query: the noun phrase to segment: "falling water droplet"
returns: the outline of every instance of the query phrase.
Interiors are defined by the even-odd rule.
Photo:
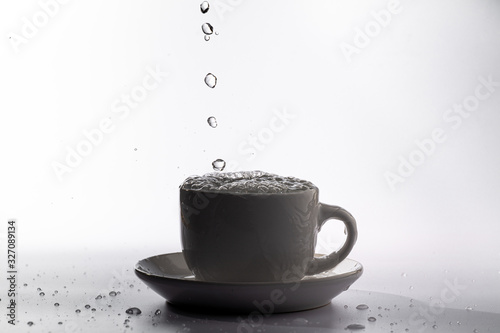
[[[154,314],[157,316],[161,314],[161,310],[159,309],[157,309]]]
[[[139,308],[135,307],[131,307],[133,308],[130,308],[125,311],[127,314],[136,315],[140,315],[142,312]]]
[[[54,303],[55,308],[56,307],[59,307],[61,305],[58,303]]]
[[[209,3],[208,1],[203,1],[200,6],[200,9],[203,14],[207,13],[209,9],[210,8]]]
[[[368,305],[364,304],[358,304],[360,305],[356,306],[356,309],[361,310],[366,310],[370,307]]]
[[[213,128],[216,128],[217,126],[217,121],[215,117],[211,116],[207,119],[208,124]]]
[[[225,161],[221,159],[216,159],[212,164],[214,170],[217,171],[223,171],[226,165],[226,163]]]
[[[204,39],[205,41],[209,41],[210,40],[210,36],[208,35],[204,35]]]
[[[376,318],[374,317],[369,317],[368,320],[370,322],[375,322],[376,320]]]
[[[401,277],[405,278],[406,276],[407,278],[407,274],[403,272],[401,275]]]
[[[351,324],[349,325],[344,329],[349,330],[361,330],[365,329],[365,326],[360,324]]]
[[[211,88],[214,88],[216,86],[217,82],[217,80],[216,76],[211,73],[208,73],[205,78],[204,80],[207,86]]]
[[[214,30],[212,25],[209,23],[204,23],[202,26],[202,30],[204,34],[209,35],[213,34]]]
[[[75,311],[76,313],[80,313],[82,311],[80,309],[76,309]]]
[[[31,321],[30,321],[26,323],[28,324],[26,325],[31,326],[35,324]]]
[[[112,292],[109,292],[109,296],[113,296],[113,297],[117,295],[118,294],[114,291],[110,291]]]
[[[44,292],[40,292],[39,295],[43,297],[44,295],[45,297],[45,293]]]
[[[413,286],[409,286],[409,289],[412,290],[415,288]]]

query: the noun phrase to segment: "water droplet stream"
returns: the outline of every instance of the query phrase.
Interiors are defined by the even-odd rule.
[[[217,77],[211,73],[208,73],[205,78],[204,80],[207,86],[211,88],[214,88],[216,86],[217,82]]]
[[[210,7],[209,2],[207,1],[203,1],[200,5],[200,9],[203,14],[207,13],[209,11]]]
[[[226,165],[226,163],[225,161],[221,159],[216,159],[212,164],[214,170],[217,171],[223,171]]]

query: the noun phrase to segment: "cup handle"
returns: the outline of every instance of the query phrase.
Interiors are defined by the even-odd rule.
[[[339,264],[339,263],[345,259],[352,249],[357,239],[357,228],[356,221],[350,213],[341,207],[319,203],[318,232],[327,220],[336,219],[343,222],[347,230],[347,238],[341,249],[323,257],[313,258],[305,275],[312,275],[320,273],[332,268]]]

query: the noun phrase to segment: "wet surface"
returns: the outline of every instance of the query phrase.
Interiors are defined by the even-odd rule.
[[[185,308],[178,308],[169,304],[135,277],[133,269],[135,262],[134,256],[123,256],[118,261],[117,257],[98,255],[75,255],[60,255],[58,261],[46,264],[37,263],[29,264],[21,271],[18,301],[18,321],[15,326],[19,332],[99,332],[103,331],[112,332],[298,332],[443,332],[495,332],[500,325],[500,315],[471,309],[455,309],[433,303],[387,293],[356,290],[356,283],[349,290],[338,296],[327,306],[307,311],[279,314],[262,313],[256,308],[254,312],[231,315],[200,310],[193,311]],[[0,326],[6,328],[4,320]],[[2,307],[6,304],[0,301]]]

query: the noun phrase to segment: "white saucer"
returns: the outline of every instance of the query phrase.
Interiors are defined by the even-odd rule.
[[[136,264],[135,269],[136,274],[143,282],[173,305],[184,307],[192,310],[197,309],[216,311],[247,312],[256,311],[265,315],[275,313],[299,311],[320,307],[329,304],[333,298],[349,288],[362,274],[363,268],[360,263],[347,258],[334,268],[328,271],[312,276],[308,276],[297,282],[269,282],[243,283],[209,282],[196,280],[187,266],[182,253],[171,253],[151,257],[141,260]]]

